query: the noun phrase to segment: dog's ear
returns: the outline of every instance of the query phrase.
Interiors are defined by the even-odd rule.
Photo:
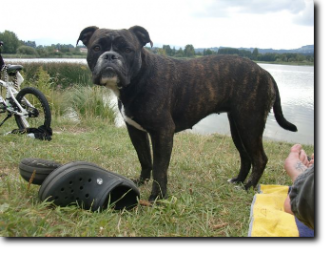
[[[95,26],[90,26],[92,27],[88,27],[82,30],[79,37],[77,41],[77,45],[76,43],[77,46],[80,40],[81,40],[86,47],[91,37],[95,31],[99,29],[99,28]]]
[[[144,46],[148,43],[150,43],[151,47],[153,47],[153,43],[150,38],[149,35],[148,31],[144,28],[139,26],[136,26],[132,27],[128,30],[134,33],[140,42],[141,45]]]

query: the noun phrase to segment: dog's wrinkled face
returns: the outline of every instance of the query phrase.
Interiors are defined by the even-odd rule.
[[[131,80],[137,75],[142,65],[141,53],[142,47],[148,43],[152,44],[148,32],[142,27],[135,26],[127,30],[121,30],[99,29],[96,27],[86,27],[81,33],[77,43],[81,40],[88,49],[87,61],[92,73],[93,82],[98,85],[105,86],[114,90],[122,89],[130,84]]]

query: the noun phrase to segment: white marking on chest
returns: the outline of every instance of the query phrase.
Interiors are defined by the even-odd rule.
[[[115,95],[115,96],[119,98],[120,96],[119,87],[118,89],[117,82],[117,76],[114,77],[109,79],[103,79],[102,77],[101,82],[101,84],[105,84],[105,87],[113,91]]]
[[[134,127],[138,129],[139,130],[146,132],[146,130],[144,128],[131,118],[126,116],[125,111],[125,109],[123,105],[122,106],[122,107],[120,111],[123,118],[125,122]]]

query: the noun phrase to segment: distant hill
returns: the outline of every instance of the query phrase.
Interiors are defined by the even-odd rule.
[[[277,50],[273,49],[262,49],[258,48],[258,50],[259,54],[272,53],[276,53],[280,54],[287,53],[296,53],[308,55],[313,55],[314,53],[314,45],[308,45],[297,49],[289,49],[291,50],[281,49]],[[220,49],[223,48],[230,48],[228,47],[214,47],[209,49],[216,52]],[[253,48],[238,48],[236,49],[243,50],[252,51],[255,49]],[[195,49],[196,52],[200,52],[202,53],[206,48],[199,48]]]

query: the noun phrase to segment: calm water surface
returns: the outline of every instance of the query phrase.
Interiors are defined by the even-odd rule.
[[[264,133],[264,138],[273,140],[314,145],[314,67],[310,66],[295,66],[268,64],[258,64],[263,68],[269,72],[275,79],[279,88],[280,92],[282,108],[285,118],[297,126],[299,132],[292,132],[282,129],[275,120],[273,112],[271,111],[268,117]],[[214,114],[207,117],[194,126],[190,132],[202,134],[211,134],[216,133],[230,135],[230,131],[229,124],[226,113],[219,114]],[[47,62],[51,61],[58,62],[70,62],[86,64],[86,59],[11,59],[7,62]]]
[[[283,113],[286,119],[297,126],[299,132],[292,132],[285,130],[279,126],[275,119],[272,110],[268,117],[264,134],[264,138],[273,140],[314,145],[314,67],[308,66],[295,66],[264,64],[258,64],[263,68],[267,70],[274,78],[279,88]],[[218,115],[211,115],[202,120],[192,128],[192,132],[206,134],[218,133],[223,134],[230,135],[230,131],[229,124],[226,113]]]
[[[24,62],[28,63],[35,62],[58,62],[75,63],[80,63],[87,64],[87,63],[86,59],[82,58],[81,59],[73,58],[35,58],[27,59],[14,58],[6,60],[5,61],[5,62],[10,63]]]

